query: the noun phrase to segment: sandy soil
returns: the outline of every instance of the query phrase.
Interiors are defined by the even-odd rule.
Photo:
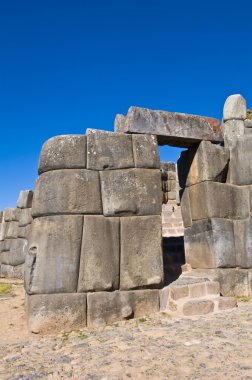
[[[51,379],[102,380],[139,379],[227,379],[252,380],[252,301],[240,303],[236,310],[196,318],[178,319],[172,319],[164,314],[157,314],[151,317],[119,323],[96,330],[84,329],[52,335],[42,336],[28,333],[25,323],[24,306],[24,293],[21,282],[15,281],[14,289],[15,297],[0,297],[0,380],[24,380]]]

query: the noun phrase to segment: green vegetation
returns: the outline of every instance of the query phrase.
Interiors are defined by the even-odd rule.
[[[12,284],[6,283],[4,283],[0,282],[0,295],[8,295],[13,293],[13,288]]]
[[[248,119],[252,120],[252,110],[249,110],[248,108],[247,113],[247,119]]]
[[[250,299],[250,297],[241,295],[242,296],[236,296],[236,300],[242,302],[248,302]]]

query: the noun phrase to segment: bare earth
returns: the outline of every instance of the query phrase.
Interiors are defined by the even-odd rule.
[[[64,379],[93,380],[105,379],[109,380],[130,379],[233,379],[252,380],[252,301],[240,303],[237,309],[230,311],[203,317],[180,319],[171,319],[169,315],[157,314],[151,317],[120,323],[98,330],[90,330],[86,329],[52,335],[41,336],[28,333],[25,326],[24,309],[24,295],[22,284],[16,284],[15,289],[15,297],[0,297],[0,380]]]

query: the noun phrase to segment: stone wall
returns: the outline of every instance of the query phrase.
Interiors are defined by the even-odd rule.
[[[28,241],[32,219],[31,214],[31,209],[33,192],[29,190],[20,192],[16,208],[8,208],[1,212],[0,213],[0,277],[17,278],[23,278],[25,257],[27,253],[27,249]]]
[[[86,135],[68,135],[55,137],[47,141],[42,148],[39,164],[39,176],[35,186],[32,210],[33,220],[26,259],[25,286],[27,297],[28,324],[31,331],[38,332],[59,327],[82,326],[95,326],[150,313],[159,310],[159,289],[163,284],[162,238],[161,229],[162,193],[160,164],[156,137],[151,135],[130,135],[89,130]]]
[[[210,270],[215,271],[215,277],[222,283],[221,292],[225,295],[240,295],[233,283],[242,282],[247,284],[243,292],[248,294],[252,291],[251,287],[252,249],[251,197],[252,191],[252,165],[251,152],[252,146],[251,121],[247,119],[246,102],[240,95],[232,95],[227,100],[224,106],[223,124],[224,138],[224,146],[211,143],[210,141],[203,141],[195,147],[190,148],[181,154],[178,164],[179,179],[181,188],[181,203],[183,220],[185,228],[185,248],[186,262],[190,264],[192,268],[204,270],[205,274]]]

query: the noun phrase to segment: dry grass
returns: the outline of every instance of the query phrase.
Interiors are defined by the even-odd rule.
[[[8,283],[6,283],[0,282],[0,295],[5,295],[12,294],[13,292],[13,288],[12,284]]]

